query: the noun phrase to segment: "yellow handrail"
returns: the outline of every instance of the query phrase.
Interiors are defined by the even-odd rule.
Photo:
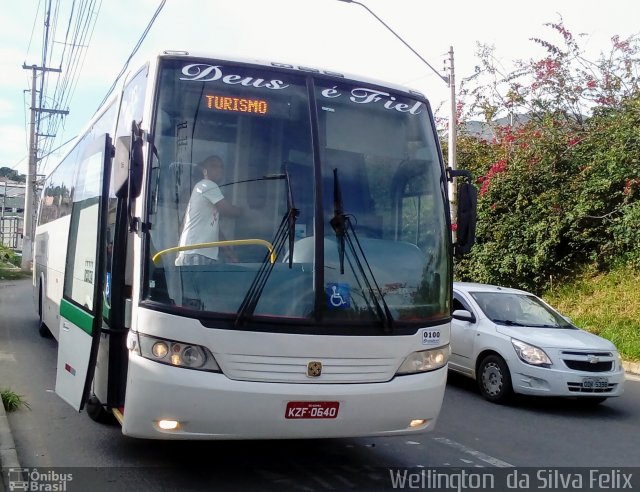
[[[165,249],[158,252],[151,258],[155,265],[160,257],[171,252],[178,252],[188,250],[193,250],[219,246],[261,245],[267,248],[270,253],[270,262],[275,264],[276,258],[276,254],[272,245],[269,241],[258,239],[241,239],[237,240],[230,240],[191,244],[193,245],[178,246]]]

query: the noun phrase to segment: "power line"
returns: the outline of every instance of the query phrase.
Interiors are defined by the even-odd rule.
[[[129,63],[140,47],[146,36],[151,28],[157,17],[160,13],[166,2],[166,0],[161,0],[161,2],[146,28],[125,63],[120,72],[116,77],[116,78],[103,99],[96,110],[97,111],[104,103],[108,98],[115,88],[120,78],[125,72],[127,68]]]
[[[12,166],[8,166],[11,168],[9,169],[15,170],[17,166],[21,164],[28,156],[24,156]]]
[[[58,150],[66,145],[72,141],[77,138],[77,135],[72,137],[57,147],[51,150],[50,150],[48,154],[44,155],[40,158],[41,160],[47,157]]]
[[[63,73],[57,77],[52,96],[46,99],[46,94],[51,91],[45,81],[41,106],[48,106],[55,109],[68,107],[77,86],[86,58],[87,50],[97,22],[101,6],[103,0],[74,0],[69,10],[63,42],[53,41],[53,35],[56,31],[60,16],[57,11],[60,4],[56,3],[55,26],[51,29],[49,57],[51,58],[50,65],[58,64]],[[52,153],[51,148],[54,144],[54,139],[48,137],[55,137],[63,126],[64,118],[63,112],[58,112],[39,119],[38,132],[39,136],[44,137],[42,144],[41,153],[45,158]],[[58,61],[55,60],[56,56],[55,45],[63,45]],[[46,126],[45,131],[41,130]]]
[[[25,58],[27,57],[30,50],[31,44],[35,30],[35,26],[37,22],[38,14],[40,8],[41,0],[39,0],[38,5],[34,19],[34,23],[33,24],[31,33],[27,49],[27,52]]]

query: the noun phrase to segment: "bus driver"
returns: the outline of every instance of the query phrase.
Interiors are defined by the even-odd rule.
[[[185,214],[183,229],[180,237],[179,246],[184,246],[224,240],[219,230],[219,215],[230,217],[240,217],[245,210],[235,206],[225,199],[217,183],[221,180],[224,174],[224,163],[220,156],[214,155],[205,159],[198,165],[203,175],[203,179],[196,184],[191,195]],[[175,261],[176,266],[201,265],[208,265],[218,261],[219,247],[214,247],[181,251]]]

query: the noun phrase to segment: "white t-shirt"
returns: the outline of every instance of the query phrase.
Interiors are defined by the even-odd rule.
[[[196,184],[189,201],[185,215],[183,228],[178,245],[183,246],[194,244],[219,241],[219,211],[215,205],[225,197],[216,183],[207,179],[203,179]],[[176,260],[176,265],[180,267],[184,255],[193,254],[199,254],[217,260],[219,247],[212,247],[193,250],[186,250],[179,253]]]

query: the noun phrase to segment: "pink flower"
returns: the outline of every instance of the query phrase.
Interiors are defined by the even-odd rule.
[[[631,196],[634,192],[634,188],[639,184],[640,184],[640,179],[633,178],[635,179],[626,179],[625,184],[623,191],[623,195],[627,196]]]
[[[581,139],[579,138],[574,138],[570,140],[569,139],[568,146],[571,147],[575,145],[581,141]]]
[[[480,194],[482,197],[488,191],[491,180],[498,174],[504,172],[507,168],[507,164],[506,160],[502,159],[497,161],[493,164],[485,175],[478,178],[478,182],[481,183]]]

